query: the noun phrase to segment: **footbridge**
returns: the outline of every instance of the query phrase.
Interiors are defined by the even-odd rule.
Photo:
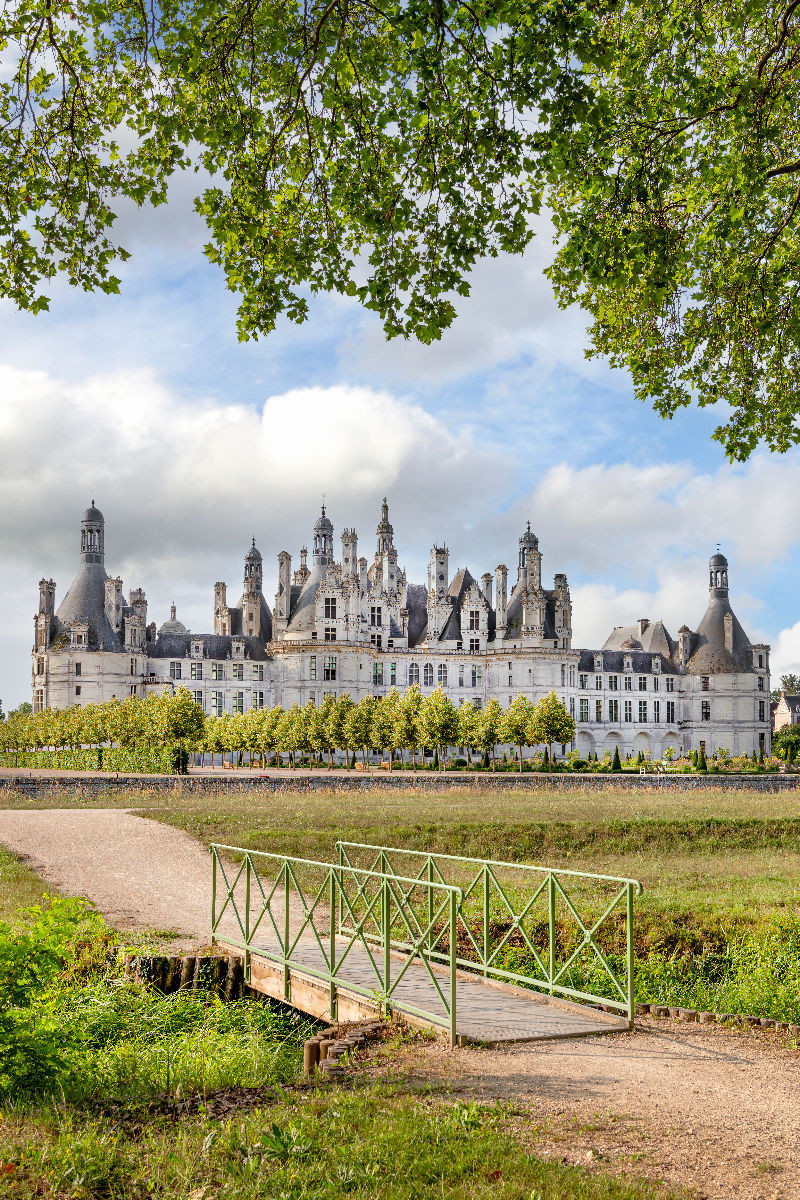
[[[636,880],[553,868],[338,841],[335,862],[322,862],[212,843],[212,940],[243,953],[246,979],[252,988],[320,1018],[347,1021],[395,1010],[411,1022],[442,1030],[453,1044],[475,1041],[497,1042],[585,1036],[631,1029],[634,1015],[633,962],[634,900],[643,890]]]

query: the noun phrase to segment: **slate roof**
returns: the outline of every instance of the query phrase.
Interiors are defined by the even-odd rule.
[[[519,586],[515,585],[508,604],[506,618],[506,626],[503,640],[519,640],[522,635],[522,601]],[[543,589],[546,600],[545,611],[545,618],[542,637],[553,640],[556,636],[555,630],[554,607],[555,594],[554,590]]]
[[[601,654],[603,663],[602,671],[613,673],[623,673],[625,657],[630,657],[632,666],[632,673],[652,673],[653,658],[660,659],[660,674],[677,674],[676,668],[671,659],[664,655],[650,653],[640,650],[625,651],[621,650],[608,650],[604,648],[601,650],[581,649],[578,668],[581,673],[591,673],[595,671],[595,655]]]
[[[742,627],[732,611],[727,595],[717,596],[712,594],[705,614],[692,640],[692,653],[687,665],[687,673],[694,674],[745,673],[753,671],[752,647]],[[725,646],[725,614],[730,614],[732,621],[733,646],[731,652]]]
[[[294,631],[309,631],[313,628],[315,617],[315,601],[317,592],[328,573],[328,565],[315,562],[295,602],[293,586],[292,591],[293,606],[287,628]]]
[[[649,653],[658,653],[668,657],[672,656],[676,647],[676,643],[671,637],[662,621],[658,620],[648,623],[644,631],[640,634],[638,624],[627,626],[616,627],[609,636],[604,644],[602,649],[615,650],[622,649],[625,642],[634,643],[629,649],[640,649]]]
[[[148,655],[153,658],[168,659],[190,658],[190,647],[192,642],[203,641],[203,659],[225,660],[231,658],[231,650],[233,635],[174,633],[160,635],[148,647]],[[267,657],[263,643],[259,638],[243,637],[247,658],[256,661],[264,661]]]
[[[102,564],[95,562],[82,562],[76,576],[57,610],[54,636],[64,633],[71,622],[86,622],[89,626],[89,648],[117,652],[123,649],[119,638],[109,622],[105,612],[105,582],[108,577]]]
[[[414,584],[408,584],[406,606],[409,611],[408,628],[408,644],[411,648],[424,640],[424,636],[427,625],[427,590],[424,585]]]

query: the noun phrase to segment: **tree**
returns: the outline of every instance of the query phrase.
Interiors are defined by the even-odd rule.
[[[436,748],[438,762],[446,766],[446,747],[454,743],[458,736],[458,717],[456,709],[444,692],[440,683],[435,690],[423,700],[418,719],[419,738],[422,744]]]
[[[516,745],[518,749],[519,772],[522,772],[522,747],[531,744],[529,734],[531,720],[534,710],[534,706],[530,700],[519,692],[506,711],[502,715],[499,732],[501,740],[510,745]]]
[[[469,766],[472,766],[471,751],[480,746],[480,720],[481,714],[472,701],[467,701],[457,709],[458,723],[458,742],[466,748]]]
[[[790,763],[794,761],[800,751],[800,725],[794,724],[789,724],[776,731],[772,739],[773,752]]]
[[[423,701],[419,685],[413,683],[402,696],[395,714],[395,737],[396,745],[403,749],[410,748],[412,752],[412,769],[416,771],[416,752],[420,742],[420,717]]]
[[[211,231],[206,252],[241,298],[238,321],[242,339],[267,333],[281,314],[304,321],[310,293],[335,290],[379,314],[387,334],[435,340],[456,316],[455,299],[470,292],[469,271],[480,257],[524,251],[545,196],[553,216],[558,246],[549,273],[560,304],[580,303],[591,316],[591,349],[630,371],[637,394],[667,418],[688,403],[730,405],[730,418],[715,433],[730,457],[745,459],[760,440],[779,451],[800,440],[798,383],[792,365],[800,348],[795,269],[800,241],[798,15],[791,0],[753,0],[736,6],[630,0],[524,3],[447,0],[309,1],[302,6],[257,0],[175,2],[12,0],[0,15],[4,60],[13,66],[0,83],[4,118],[0,130],[0,293],[33,312],[47,307],[46,286],[58,272],[81,289],[119,290],[113,266],[124,254],[111,234],[117,200],[160,205],[174,172],[196,167],[213,176],[195,203]]]
[[[780,687],[771,691],[770,696],[771,702],[776,702],[780,700],[781,692],[785,692],[788,695],[795,695],[800,693],[800,676],[793,674],[783,674],[780,679]]]
[[[614,755],[612,763],[612,772],[620,772],[622,769],[618,746],[615,745]]]
[[[166,693],[157,698],[155,709],[155,727],[159,741],[164,745],[172,747],[177,745],[179,756],[178,762],[180,772],[183,773],[186,747],[194,746],[203,735],[205,718],[202,708],[194,702],[188,689],[179,686],[172,695]]]
[[[565,745],[573,740],[575,733],[575,722],[555,692],[551,692],[539,701],[530,717],[529,739],[532,744],[544,744],[548,749],[548,768],[552,771],[552,743],[558,743]],[[618,763],[618,753],[616,757]]]
[[[350,694],[344,694],[337,699],[328,716],[328,737],[333,747],[348,751],[352,748],[348,738],[348,719],[351,711],[355,706]],[[349,755],[346,756],[349,764]]]
[[[479,749],[491,754],[493,772],[496,770],[496,747],[500,739],[500,729],[503,713],[501,706],[495,698],[491,698],[480,712],[477,732]]]

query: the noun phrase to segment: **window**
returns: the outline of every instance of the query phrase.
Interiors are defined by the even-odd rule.
[[[253,664],[253,673],[252,677],[254,682],[263,682],[264,678],[264,668],[263,664]]]
[[[638,707],[638,718],[640,722],[646,722],[648,718],[647,713],[647,700],[640,700]]]
[[[224,708],[224,699],[222,691],[214,691],[212,694],[212,710],[213,714],[219,717],[223,714]]]
[[[758,680],[757,690],[764,691],[764,677],[759,675]]]
[[[570,715],[574,720],[575,716],[575,700],[574,696],[570,696],[569,703],[569,709]]]
[[[202,662],[196,661],[191,661],[190,668],[191,678],[194,680],[202,680],[203,676],[203,666]]]
[[[628,723],[632,722],[633,718],[632,713],[632,700],[624,700],[624,721]]]
[[[243,681],[244,676],[243,667],[243,663],[234,663],[232,667],[232,678],[237,681]]]
[[[601,723],[602,719],[602,700],[597,699],[595,703],[595,720]]]
[[[81,685],[77,685],[75,688],[75,695],[80,697],[81,693]]]
[[[765,719],[765,701],[759,701],[759,721],[763,722]]]
[[[609,690],[616,691],[618,690],[618,675],[609,675],[608,680],[608,686]]]
[[[624,690],[628,691],[632,691],[632,676],[625,676],[624,681]]]
[[[602,671],[603,667],[603,662],[601,653],[594,656],[594,663],[595,671]]]
[[[408,682],[409,686],[416,684],[419,684],[419,678],[420,674],[419,669],[419,663],[413,662],[409,665],[408,672]]]
[[[709,691],[710,687],[710,681],[708,676],[701,676],[701,691]]]
[[[711,717],[711,707],[709,701],[701,701],[701,719],[704,721],[710,721]]]
[[[759,654],[758,657],[758,666],[759,668],[763,668],[764,664],[764,658],[763,654]]]
[[[378,649],[381,649],[382,645],[382,635],[373,633],[370,637],[370,644]]]
[[[619,718],[619,701],[616,699],[612,699],[608,701],[608,719],[612,722],[618,722]]]
[[[655,723],[660,723],[660,701],[654,701],[653,708],[653,719]]]
[[[473,688],[482,686],[482,667],[478,666],[473,666],[471,669],[471,685]]]
[[[392,662],[390,665],[390,686],[395,688],[396,682],[396,662]]]
[[[638,681],[638,691],[647,691],[647,676],[639,676]]]
[[[480,630],[480,614],[479,610],[469,610],[469,630]]]
[[[562,688],[566,683],[566,665],[562,663],[560,668],[561,684]],[[528,673],[532,676],[532,671]]]
[[[170,679],[181,679],[181,662],[171,661],[170,664]]]
[[[327,620],[331,620],[336,619],[337,614],[336,607],[337,603],[336,598],[326,597],[324,600],[324,618]]]
[[[439,664],[437,674],[438,683],[444,686],[447,686],[448,680],[448,669],[446,664]]]
[[[44,708],[44,691],[38,688],[34,693],[34,712],[41,712]]]
[[[469,653],[478,653],[480,650],[480,639],[474,638],[469,639]]]
[[[510,689],[513,685],[513,676],[511,672],[509,672],[508,677],[508,686]]]
[[[579,674],[579,687],[583,689],[588,688],[588,674]]]
[[[372,676],[373,685],[383,685],[383,663],[379,662],[374,662]]]
[[[75,662],[75,675],[80,676],[82,672],[82,666],[81,662]],[[178,667],[178,673],[177,677],[180,678],[180,663],[176,664],[171,664],[171,669],[173,665]]]
[[[423,670],[423,676],[424,686],[429,687],[433,686],[434,673],[432,664],[426,663]]]
[[[658,692],[660,682],[658,676],[654,676],[652,682],[653,690]]]
[[[464,687],[464,664],[459,665],[458,682],[459,687]]]
[[[260,690],[253,690],[252,705],[254,709],[264,709],[264,692]]]
[[[324,632],[324,641],[328,643],[336,642],[336,629],[333,627],[325,627]]]
[[[211,665],[211,678],[215,681],[220,681],[224,679],[224,664],[220,662],[213,662]]]
[[[601,690],[603,685],[603,679],[602,675],[595,675],[595,690]]]
[[[130,662],[130,674],[133,675],[136,673],[136,668],[135,659],[131,657]]]
[[[193,702],[197,705],[202,708],[203,706],[203,692],[196,690],[192,692],[192,696]]]
[[[654,673],[660,672],[661,668],[661,662],[660,658],[655,657],[652,661],[652,669]]]
[[[632,671],[632,660],[631,656],[627,655],[624,658],[624,671]]]
[[[237,691],[233,693],[233,714],[242,714],[244,710],[244,693],[241,691]]]
[[[335,656],[326,656],[323,660],[323,679],[326,681],[335,681],[337,677],[337,660]]]
[[[382,627],[382,607],[380,606],[372,605],[370,612],[370,624],[374,627]]]
[[[666,701],[666,719],[667,723],[674,724],[675,722],[675,701]]]
[[[589,722],[589,702],[588,698],[581,698],[579,701],[579,720],[582,722]]]
[[[311,680],[317,680],[317,656],[315,654],[310,656],[309,669],[309,676]]]
[[[666,676],[666,688],[667,692],[674,692],[674,687],[675,681],[674,676]]]
[[[43,658],[40,657],[37,659],[36,674],[41,675],[45,674],[45,662]]]

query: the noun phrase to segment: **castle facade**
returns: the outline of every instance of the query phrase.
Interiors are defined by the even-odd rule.
[[[576,746],[580,753],[662,754],[723,747],[733,754],[769,752],[769,646],[751,643],[729,605],[728,561],[718,552],[709,561],[707,610],[694,631],[683,625],[674,639],[661,622],[642,618],[634,625],[616,627],[599,650],[572,647],[572,606],[566,574],[556,573],[551,587],[544,587],[540,546],[529,525],[520,538],[515,578],[504,564],[476,579],[465,566],[452,571],[446,546],[431,548],[426,584],[410,583],[399,564],[387,503],[384,498],[371,562],[359,554],[356,530],[342,530],[340,559],[334,553],[334,529],[324,507],[314,526],[311,557],[304,547],[295,570],[286,550],[278,555],[278,585],[272,609],[263,594],[263,559],[254,542],[244,558],[242,594],[231,606],[225,582],[213,585],[213,633],[192,633],[177,619],[175,607],[161,627],[147,621],[147,600],[141,587],[123,595],[123,581],[105,572],[104,517],[93,503],[82,516],[79,572],[57,608],[55,581],[41,579],[32,656],[34,710],[79,705],[183,685],[208,714],[238,713],[279,704],[285,707],[348,693],[356,699],[418,684],[425,694],[440,685],[456,704],[469,699],[479,708],[494,696],[505,708],[520,691],[535,700],[554,690],[576,720]]]

